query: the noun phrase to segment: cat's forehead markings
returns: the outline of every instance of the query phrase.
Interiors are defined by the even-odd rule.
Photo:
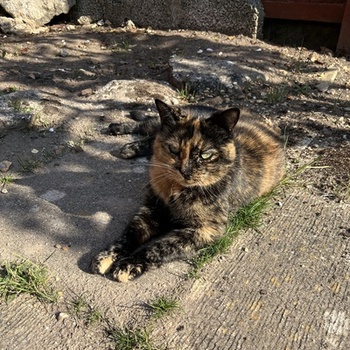
[[[192,136],[193,143],[197,144],[202,138],[201,136],[200,127],[200,121],[199,119],[195,119],[193,122],[194,131],[193,134],[193,138]]]

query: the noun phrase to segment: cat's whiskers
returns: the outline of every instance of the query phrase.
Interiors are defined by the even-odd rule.
[[[155,186],[162,183],[164,180],[164,174],[161,174],[157,176],[153,176],[152,178],[145,187],[149,185],[151,185]]]

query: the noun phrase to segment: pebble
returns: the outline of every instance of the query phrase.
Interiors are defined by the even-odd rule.
[[[69,315],[68,314],[63,312],[59,312],[57,315],[57,321],[61,322],[62,321],[65,319],[69,318]]]
[[[64,49],[61,49],[59,52],[59,56],[63,57],[67,57],[68,55],[68,51]]]
[[[54,202],[61,199],[66,196],[66,193],[62,191],[54,190],[50,190],[48,191],[39,197],[50,202]]]
[[[78,18],[77,21],[80,25],[88,25],[92,23],[91,17],[89,16],[82,16]]]
[[[10,168],[12,164],[12,162],[5,160],[1,162],[0,165],[0,171],[3,172],[7,172]]]
[[[54,245],[54,248],[64,250],[62,251],[67,251],[69,250],[71,246],[69,245],[62,245],[58,243]]]
[[[81,97],[82,96],[88,96],[92,94],[93,93],[93,89],[91,88],[87,88],[83,90],[80,92]]]
[[[127,20],[124,28],[128,31],[135,31],[137,28],[135,24],[130,20]]]

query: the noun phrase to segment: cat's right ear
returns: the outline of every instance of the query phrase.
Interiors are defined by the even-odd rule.
[[[164,102],[158,99],[155,99],[155,103],[161,120],[162,125],[166,125],[170,126],[175,125],[177,120],[178,120],[177,114],[175,110]]]

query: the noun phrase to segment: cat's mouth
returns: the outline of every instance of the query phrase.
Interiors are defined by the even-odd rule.
[[[210,180],[208,176],[203,174],[202,175],[198,175],[184,176],[184,175],[180,173],[180,177],[179,178],[181,179],[180,184],[181,185],[184,187],[191,187],[198,186],[203,187],[211,185],[213,183],[213,179]]]

